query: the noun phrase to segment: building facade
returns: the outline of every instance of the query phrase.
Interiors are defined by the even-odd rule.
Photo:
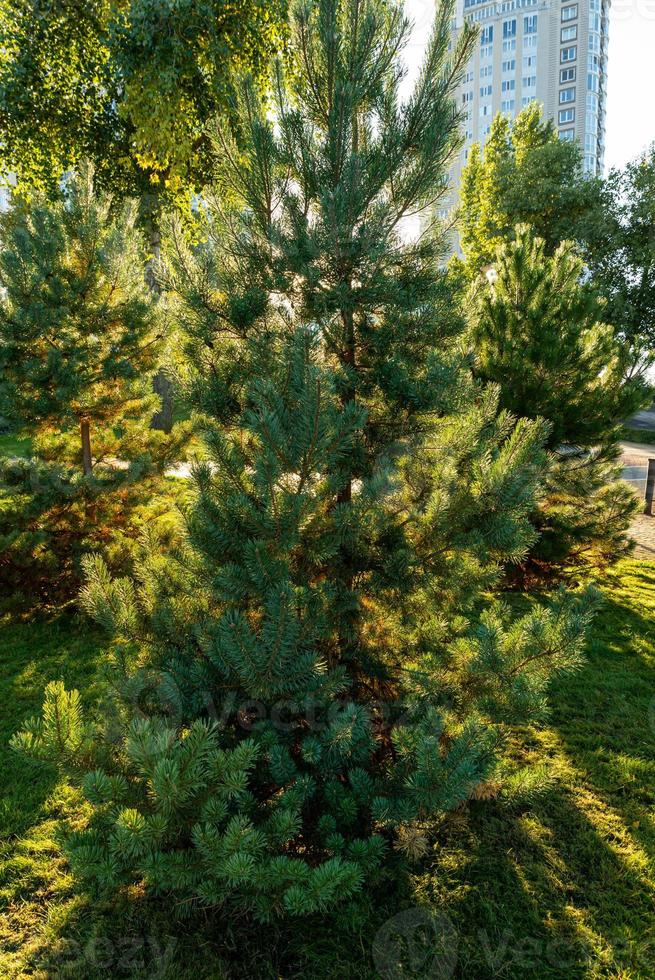
[[[494,116],[500,112],[512,119],[530,102],[536,101],[542,105],[545,116],[554,121],[561,139],[578,140],[583,150],[584,170],[591,174],[602,173],[604,160],[608,36],[610,0],[457,0],[453,31],[455,39],[467,21],[479,25],[480,32],[475,51],[458,92],[458,98],[465,112],[465,143],[451,171],[451,194],[449,200],[442,202],[442,217],[446,216],[456,202],[461,172],[473,143],[485,144]]]

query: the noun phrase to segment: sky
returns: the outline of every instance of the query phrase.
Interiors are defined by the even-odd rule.
[[[610,32],[606,134],[606,169],[623,166],[655,141],[655,0],[613,0],[610,17]],[[405,0],[407,10],[415,25],[406,55],[410,68],[410,76],[420,62],[423,45],[430,27],[435,0]]]
[[[610,16],[610,30],[606,143],[606,167],[622,166],[640,153],[655,141],[655,83],[653,74],[655,55],[655,0],[613,0]]]

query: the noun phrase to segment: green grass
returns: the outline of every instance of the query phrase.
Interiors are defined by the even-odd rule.
[[[13,433],[0,434],[0,455],[9,456],[29,456],[31,449],[31,443],[29,439],[21,438]]]
[[[408,890],[382,889],[351,932],[314,920],[292,930],[259,931],[247,940],[210,920],[181,927],[138,895],[125,896],[115,908],[102,907],[73,885],[55,842],[57,820],[77,814],[76,796],[54,771],[13,756],[5,742],[24,718],[38,710],[44,683],[57,676],[80,688],[91,703],[95,694],[93,675],[103,655],[103,639],[81,620],[38,621],[0,627],[3,770],[6,788],[0,822],[5,860],[0,879],[0,899],[4,904],[0,974],[3,978],[67,976],[91,978],[105,976],[199,978],[374,978],[384,974],[384,962],[371,956],[375,935],[382,926],[382,948],[397,953],[403,947],[414,963],[385,976],[422,980],[433,977],[488,978],[652,978],[655,970],[655,565],[629,560],[600,583],[606,600],[593,630],[587,663],[577,674],[557,683],[552,693],[553,712],[548,725],[516,733],[514,752],[521,758],[547,760],[553,783],[532,806],[509,810],[496,801],[478,802],[450,816],[441,826],[429,860],[415,872]],[[435,956],[439,935],[425,931],[424,907],[431,910],[448,943],[444,960]],[[384,928],[385,919],[401,914],[394,927]]]
[[[653,431],[628,427],[623,427],[621,431],[621,439],[624,441],[633,442],[650,445],[655,443],[655,431]]]

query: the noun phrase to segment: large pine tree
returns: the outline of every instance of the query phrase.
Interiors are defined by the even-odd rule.
[[[281,914],[302,915],[349,901],[394,847],[414,857],[424,851],[423,829],[436,816],[495,786],[505,725],[540,713],[550,675],[577,662],[587,613],[579,608],[539,609],[515,623],[488,597],[506,562],[520,560],[534,538],[528,521],[543,464],[544,425],[498,412],[497,392],[473,381],[459,337],[462,327],[438,267],[439,243],[428,236],[409,242],[402,237],[402,219],[439,197],[459,132],[454,87],[470,52],[470,35],[449,51],[452,2],[440,3],[422,72],[408,102],[399,97],[400,53],[409,31],[400,7],[382,0],[323,0],[295,5],[291,75],[276,68],[274,108],[263,104],[249,83],[241,90],[239,143],[220,125],[213,131],[224,163],[208,213],[208,239],[193,251],[173,225],[169,238],[168,289],[175,291],[187,343],[189,397],[204,418],[208,461],[195,471],[196,501],[188,515],[188,543],[173,561],[162,559],[154,540],[145,551],[137,582],[111,579],[101,561],[89,562],[85,603],[115,634],[108,739],[82,719],[77,699],[56,685],[49,689],[44,720],[32,723],[15,744],[92,770],[83,781],[95,811],[90,827],[69,839],[68,851],[78,871],[107,888],[140,881],[151,891],[270,919]]]
[[[84,551],[111,545],[130,524],[130,514],[152,495],[164,469],[180,452],[182,431],[171,437],[149,431],[146,423],[159,402],[151,392],[150,380],[162,354],[163,310],[146,286],[144,275],[147,252],[136,226],[136,205],[116,205],[109,196],[94,193],[92,171],[87,167],[53,198],[37,197],[28,208],[18,203],[3,219],[0,258],[0,410],[32,444],[32,460],[1,460],[0,572],[4,586],[53,596],[79,584],[79,557]]]

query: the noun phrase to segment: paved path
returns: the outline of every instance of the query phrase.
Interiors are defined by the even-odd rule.
[[[620,444],[623,456],[635,456],[655,458],[655,444],[642,443],[622,441]]]
[[[634,552],[635,557],[655,561],[655,517],[648,516],[642,513],[637,515],[631,526],[631,536],[637,545]],[[627,471],[640,465],[645,466],[648,458],[655,458],[655,445],[622,441],[621,445],[623,462],[627,477]],[[643,483],[639,488],[643,496]],[[645,472],[641,475],[645,477]]]
[[[635,541],[636,545],[634,553],[634,557],[655,561],[655,517],[640,514],[634,520],[631,527],[631,537]]]
[[[648,409],[643,409],[625,423],[627,425],[634,429],[639,429],[655,431],[655,404]]]

